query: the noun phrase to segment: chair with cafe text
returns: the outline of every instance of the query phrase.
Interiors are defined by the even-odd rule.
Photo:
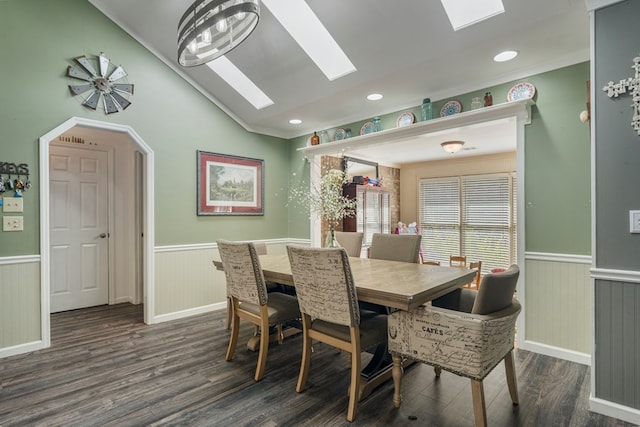
[[[387,340],[387,318],[386,314],[370,313],[362,317],[359,309],[355,284],[351,272],[348,255],[344,248],[313,248],[294,246],[287,246],[293,279],[297,292],[303,326],[303,349],[301,367],[296,388],[297,393],[304,391],[309,374],[312,352],[312,341],[316,340],[350,353],[351,367],[347,421],[355,420],[361,384],[361,352]]]
[[[217,243],[226,279],[227,289],[227,294],[231,301],[232,310],[231,335],[226,355],[226,361],[232,361],[238,337],[240,318],[246,320],[260,327],[260,342],[257,366],[254,377],[254,381],[260,381],[264,374],[269,343],[269,331],[271,326],[276,326],[280,337],[282,336],[281,328],[283,322],[300,318],[297,299],[293,296],[280,293],[267,293],[266,285],[257,253],[254,244],[249,242],[233,242],[219,239]]]
[[[519,266],[513,265],[503,273],[485,275],[478,290],[458,289],[432,301],[432,305],[424,305],[409,311],[398,311],[389,315],[389,350],[397,357],[407,357],[434,366],[437,378],[443,369],[460,376],[470,378],[476,426],[487,426],[483,379],[504,359],[508,387],[513,404],[519,404],[513,354],[516,320],[521,308],[514,294],[519,274]]]

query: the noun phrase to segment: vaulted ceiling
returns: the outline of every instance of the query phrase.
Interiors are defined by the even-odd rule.
[[[418,105],[425,96],[437,100],[584,61],[589,60],[589,21],[584,0],[503,0],[505,12],[487,20],[457,31],[453,29],[439,0],[305,0],[358,70],[330,82],[273,16],[268,8],[262,4],[260,21],[254,33],[226,57],[275,102],[269,107],[256,109],[206,66],[183,68],[177,64],[176,31],[180,17],[193,0],[88,0],[96,7],[194,86],[249,131],[290,138]],[[510,62],[496,63],[492,59],[495,54],[507,49],[519,51],[518,57]],[[373,92],[384,94],[382,101],[368,101],[365,97]],[[302,119],[301,125],[289,124],[291,118]]]

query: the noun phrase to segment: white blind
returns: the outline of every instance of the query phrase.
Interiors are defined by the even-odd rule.
[[[427,260],[440,261],[444,265],[448,265],[450,255],[460,254],[460,199],[459,180],[455,178],[421,179],[419,183],[420,229],[423,237],[421,243],[423,259]]]
[[[515,189],[515,178],[510,174],[483,175],[430,179],[421,179],[419,186],[420,195],[419,200],[423,254],[425,260],[436,260],[448,266],[449,255],[465,255],[468,262],[479,260],[483,262],[482,270],[486,272],[498,267],[505,268],[516,260]]]

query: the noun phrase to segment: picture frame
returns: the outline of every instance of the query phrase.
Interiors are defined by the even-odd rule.
[[[264,160],[224,154],[208,152],[197,150],[197,215],[264,215]]]

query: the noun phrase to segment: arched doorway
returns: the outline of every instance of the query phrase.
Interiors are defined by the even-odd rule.
[[[144,302],[144,321],[149,324],[154,322],[154,184],[154,169],[153,152],[134,130],[127,126],[73,117],[41,137],[39,141],[40,167],[40,241],[41,263],[41,312],[42,334],[43,343],[45,347],[50,347],[50,330],[49,315],[51,308],[50,303],[51,281],[51,247],[50,210],[51,204],[49,186],[51,175],[49,162],[50,148],[52,142],[56,142],[60,136],[75,129],[85,131],[106,132],[131,144],[139,154],[136,159],[131,159],[139,165],[140,190],[140,220],[137,229],[140,234],[140,255],[138,263],[142,284],[142,293],[139,297],[139,302]]]

